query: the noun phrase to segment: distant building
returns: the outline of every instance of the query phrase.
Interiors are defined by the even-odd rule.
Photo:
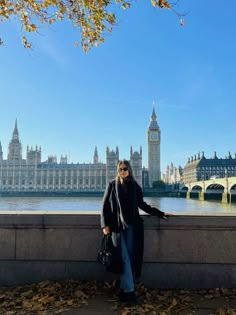
[[[183,170],[181,166],[175,167],[172,161],[170,165],[167,165],[166,172],[162,174],[162,178],[163,182],[169,185],[178,184],[180,184],[182,182],[182,178]]]
[[[230,153],[224,158],[218,158],[215,151],[213,158],[205,158],[204,153],[195,155],[188,159],[188,161],[183,170],[183,182],[186,183],[203,180],[207,180],[211,178],[223,178],[226,176],[236,176],[236,156],[233,158]]]
[[[116,177],[116,167],[119,160],[119,147],[112,151],[108,146],[106,149],[106,163],[100,162],[97,147],[95,147],[93,158],[93,163],[68,163],[66,156],[61,156],[59,163],[56,156],[49,156],[46,161],[41,161],[41,147],[37,146],[34,148],[27,146],[26,158],[22,158],[22,147],[19,136],[18,128],[16,120],[11,139],[8,146],[7,160],[3,158],[2,146],[0,141],[0,191],[11,192],[69,192],[92,191],[104,191],[108,182]],[[148,169],[142,168],[142,148],[140,147],[139,151],[133,151],[132,145],[130,149],[130,162],[132,166],[136,180],[143,188],[147,187],[155,181],[160,180],[160,130],[157,124],[155,111],[154,108],[151,117],[151,122],[147,131],[148,137]]]

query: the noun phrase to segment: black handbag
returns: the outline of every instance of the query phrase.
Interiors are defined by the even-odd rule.
[[[97,259],[98,263],[99,263],[107,267],[107,268],[111,267],[111,266],[113,262],[113,256],[114,250],[112,241],[111,236],[110,234],[104,234],[103,237],[102,241],[101,248],[97,256]]]

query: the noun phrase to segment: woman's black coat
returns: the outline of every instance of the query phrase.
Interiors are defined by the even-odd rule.
[[[121,273],[122,269],[120,255],[121,257],[120,244],[120,230],[123,228],[121,203],[120,192],[119,186],[116,180],[112,180],[109,184],[106,189],[103,200],[103,206],[101,216],[101,227],[109,226],[110,231],[112,238],[113,244],[117,250],[116,253],[117,257],[116,259],[116,263],[109,271],[117,273]],[[134,242],[135,264],[133,267],[133,271],[135,276],[139,277],[141,273],[142,262],[143,260],[144,238],[144,232],[143,221],[140,216],[139,212],[139,208],[151,215],[157,216],[163,219],[164,213],[156,208],[152,207],[146,203],[143,199],[143,195],[141,187],[135,181],[132,187],[132,192],[130,195],[131,208],[130,211],[133,211],[134,221]]]

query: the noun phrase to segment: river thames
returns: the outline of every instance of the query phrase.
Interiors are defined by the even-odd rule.
[[[41,211],[45,212],[50,211],[64,211],[62,212],[71,211],[100,211],[102,204],[102,197],[0,197],[0,213],[7,211],[21,211],[22,213],[26,211]],[[194,199],[190,199],[170,197],[145,197],[144,200],[151,205],[156,207],[163,211],[173,214],[185,214],[208,215],[218,215],[222,214],[229,215],[236,215],[236,204],[223,204],[217,201],[199,201]]]

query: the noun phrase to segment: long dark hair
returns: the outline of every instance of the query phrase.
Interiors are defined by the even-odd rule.
[[[128,160],[122,159],[124,160],[119,160],[118,164],[117,165],[117,173],[116,178],[115,178],[117,182],[123,183],[123,179],[120,175],[119,169],[121,164],[123,164],[128,168],[129,174],[129,178],[133,181],[135,182],[136,181],[134,176],[132,168],[130,162]]]

